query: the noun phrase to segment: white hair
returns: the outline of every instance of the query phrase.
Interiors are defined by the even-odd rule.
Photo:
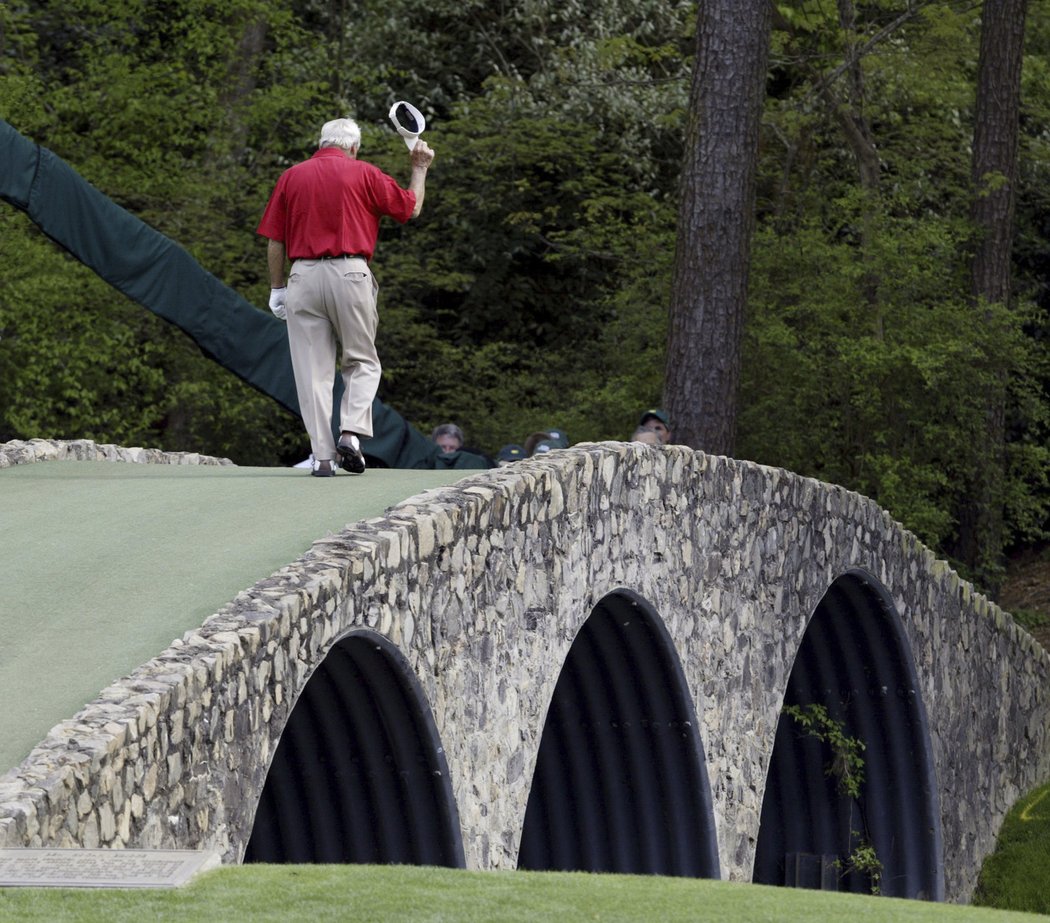
[[[361,139],[360,129],[354,120],[347,118],[342,118],[327,122],[323,125],[319,142],[318,148],[337,147],[349,150],[355,150],[359,148]]]
[[[438,426],[432,431],[432,440],[436,441],[441,436],[451,436],[457,439],[462,445],[465,440],[464,434],[461,428],[457,425],[453,423],[446,423]]]

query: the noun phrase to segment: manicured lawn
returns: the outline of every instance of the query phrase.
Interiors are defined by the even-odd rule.
[[[558,873],[470,872],[411,867],[321,866],[251,866],[216,870],[175,891],[108,891],[28,889],[0,889],[0,920],[103,921],[110,923],[149,921],[325,921],[480,921],[629,921],[767,921],[809,923],[816,921],[909,921],[989,921],[1039,918],[1004,911],[881,898],[675,878]]]

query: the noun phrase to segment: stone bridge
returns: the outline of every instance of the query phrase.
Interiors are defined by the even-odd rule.
[[[53,731],[0,785],[0,845],[217,848],[226,861],[393,862],[486,868],[570,869],[701,876],[866,890],[871,880],[847,861],[857,847],[871,844],[883,866],[883,894],[966,902],[1006,811],[1022,793],[1050,778],[1050,659],[1040,646],[868,498],[780,470],[677,448],[608,443],[580,446],[483,473],[419,496],[317,543],[302,558],[263,580]],[[866,746],[860,793],[844,794],[834,752],[781,709],[822,704],[837,727]]]

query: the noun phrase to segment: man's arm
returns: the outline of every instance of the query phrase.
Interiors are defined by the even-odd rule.
[[[286,301],[287,293],[285,279],[286,248],[283,242],[272,239],[268,239],[267,258],[271,287],[269,306],[274,315],[282,321],[286,320]]]
[[[285,287],[286,248],[284,242],[268,239],[267,258],[271,289],[275,289]]]
[[[434,151],[421,139],[416,142],[411,153],[412,171],[409,188],[415,195],[415,204],[411,218],[418,217],[422,210],[425,193],[425,184],[427,171],[434,158]]]

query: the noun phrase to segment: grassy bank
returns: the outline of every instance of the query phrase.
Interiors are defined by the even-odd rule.
[[[489,873],[410,867],[325,866],[252,866],[211,871],[178,891],[106,891],[30,889],[0,889],[0,918],[24,921],[95,921],[138,923],[142,920],[188,922],[210,920],[275,921],[426,921],[606,921],[629,920],[676,921],[775,921],[783,923],[824,921],[934,923],[1009,921],[1026,917],[998,910],[700,880],[635,876],[521,872]]]
[[[997,850],[984,863],[975,900],[977,904],[1050,915],[1050,783],[1036,790],[1018,802],[1009,813],[1001,829]]]

